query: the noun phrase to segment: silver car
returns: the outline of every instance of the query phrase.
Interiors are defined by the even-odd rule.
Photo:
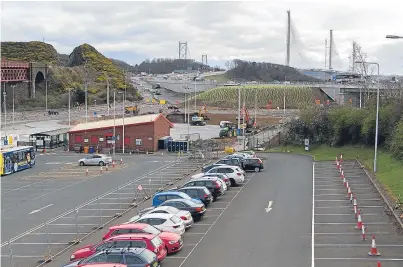
[[[80,166],[91,165],[96,166],[94,165],[104,166],[107,164],[111,164],[112,162],[112,157],[106,155],[100,154],[94,154],[90,155],[86,156],[88,157],[83,158],[78,161]]]

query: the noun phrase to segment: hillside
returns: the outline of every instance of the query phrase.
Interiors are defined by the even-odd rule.
[[[234,60],[232,65],[235,66],[226,72],[220,79],[222,80],[226,79],[241,82],[249,81],[268,82],[280,81],[301,82],[314,82],[319,80],[312,77],[302,74],[301,72],[294,68],[282,65],[260,62],[253,62],[238,60]]]
[[[159,58],[151,60],[151,61],[147,59],[137,66],[136,70],[139,72],[149,72],[153,74],[164,74],[171,73],[176,70],[185,70],[189,69],[192,70],[196,70],[204,68],[209,70],[213,69],[212,68],[201,63],[193,60],[187,59],[189,60],[181,59],[168,59]]]
[[[109,58],[112,62],[115,65],[122,70],[125,70],[130,72],[134,72],[136,71],[135,67],[121,60],[110,58]]]
[[[107,76],[109,78],[110,88],[123,90],[126,85],[127,91],[126,99],[129,101],[134,101],[141,98],[138,92],[129,81],[125,81],[125,77],[121,69],[115,65],[112,61],[101,54],[92,46],[85,44],[76,47],[70,55],[58,54],[52,45],[40,42],[2,42],[2,57],[11,60],[50,63],[49,76],[48,107],[56,108],[67,105],[68,99],[68,89],[74,89],[72,98],[74,102],[84,103],[84,99],[85,81],[87,81],[88,97],[88,103],[106,103]],[[36,98],[29,101],[21,101],[17,105],[24,105],[30,107],[44,106],[45,96],[45,87],[43,82],[36,86],[37,91]]]
[[[29,42],[1,42],[1,56],[9,60],[22,61],[35,62],[39,62],[55,64],[60,64],[58,54],[55,48],[51,45],[43,42],[35,41]]]

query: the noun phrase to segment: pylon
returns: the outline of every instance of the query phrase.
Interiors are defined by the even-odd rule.
[[[120,164],[123,164],[123,158],[120,159]]]
[[[349,183],[346,179],[346,183],[345,186],[348,190],[349,186]]]
[[[351,195],[352,197],[351,187],[348,187],[347,192],[348,195],[346,196],[351,199],[349,200],[352,200]]]
[[[106,164],[105,169],[105,171],[108,171],[109,169],[109,164]]]
[[[346,187],[346,183],[347,183],[345,176],[343,179],[343,186]]]
[[[353,209],[352,209],[353,211],[355,207],[358,211],[357,199],[356,201],[356,198],[354,194],[353,205]]]
[[[103,167],[101,165],[100,169],[100,173],[103,173]]]
[[[359,210],[358,213],[358,218],[357,223],[355,227],[355,229],[360,230],[362,229],[362,224],[363,226],[361,215]]]
[[[115,161],[113,159],[112,164],[113,169],[115,166]]]
[[[381,267],[381,262],[379,261],[378,260],[377,267]]]
[[[340,161],[342,164],[343,160],[343,155],[341,153],[340,157]]]
[[[338,161],[338,157],[336,155],[336,160],[335,161],[337,166]]]
[[[364,240],[366,240],[366,236],[365,229],[366,228],[364,224],[362,226],[362,240],[366,241]]]
[[[376,246],[375,237],[376,236],[372,235],[372,240],[370,253],[369,251],[368,254],[370,256],[381,256],[381,255],[380,251],[379,253]]]
[[[89,172],[88,167],[86,170],[86,176],[88,176]]]
[[[340,168],[340,164],[337,160],[336,164],[336,168],[339,169]]]
[[[339,168],[339,173],[343,172],[342,171],[342,165],[340,163]]]
[[[350,203],[353,203],[353,193],[351,191],[350,198]]]
[[[344,171],[341,171],[340,177],[341,179],[345,178],[344,173]]]
[[[357,206],[354,206],[353,211],[354,209],[354,217],[357,218]]]

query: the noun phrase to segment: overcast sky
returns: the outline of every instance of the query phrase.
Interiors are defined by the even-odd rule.
[[[324,68],[325,48],[325,39],[329,37],[329,30],[333,29],[334,41],[337,52],[333,60],[333,67],[342,70],[348,69],[353,39],[360,44],[370,60],[379,62],[383,74],[403,74],[403,40],[393,40],[384,38],[386,34],[403,35],[403,0],[384,0],[380,1],[368,0],[278,0],[280,1],[242,2],[166,2],[38,2],[2,2],[1,27],[1,41],[19,41],[44,40],[53,45],[61,53],[70,54],[74,47],[86,42],[92,45],[107,56],[123,60],[131,64],[139,63],[147,58],[162,57],[178,58],[178,41],[188,42],[188,57],[201,61],[202,54],[207,54],[210,65],[218,64],[223,66],[225,61],[235,58],[284,64],[286,53],[286,32],[287,10],[291,9],[292,31],[291,65],[296,67],[313,68]]]

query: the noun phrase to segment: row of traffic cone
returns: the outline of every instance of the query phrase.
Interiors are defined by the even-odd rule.
[[[109,169],[109,164],[106,164],[105,167],[105,171],[108,171]],[[100,173],[102,174],[104,170],[102,165],[100,168]],[[116,165],[114,159],[112,162],[112,166],[114,169],[115,165]],[[89,171],[87,167],[86,172],[86,176],[90,175],[89,174]],[[120,164],[123,164],[123,160],[121,157],[120,162]]]
[[[336,167],[339,171],[340,175],[340,180],[341,178],[343,182],[343,186],[346,188],[347,192],[347,197],[353,205],[352,211],[354,212],[354,215],[357,220],[357,223],[354,229],[361,230],[362,240],[366,241],[366,231],[365,233],[366,228],[362,220],[361,212],[360,211],[357,204],[357,200],[355,194],[353,193],[351,188],[344,174],[344,171],[342,165],[343,159],[343,155],[340,155],[340,158],[336,157]],[[375,237],[376,236],[372,235],[371,249],[368,253],[369,256],[381,256],[381,254],[377,249],[376,244]],[[382,263],[378,262],[378,267],[380,267]]]

